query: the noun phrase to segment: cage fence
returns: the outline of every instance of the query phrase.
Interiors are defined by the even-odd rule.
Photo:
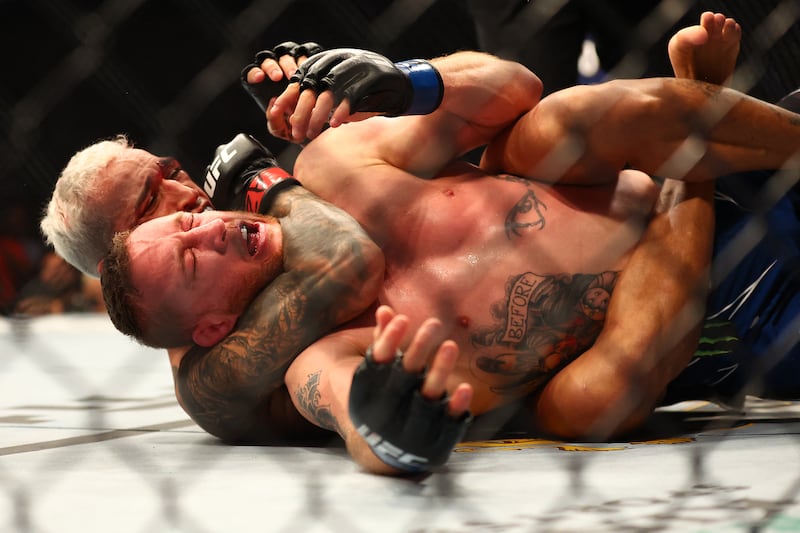
[[[800,531],[800,429],[796,404],[799,369],[784,361],[797,349],[800,318],[796,312],[800,264],[795,257],[779,273],[772,263],[763,265],[758,282],[772,283],[770,310],[781,324],[755,324],[760,331],[779,325],[782,332],[757,345],[761,357],[753,358],[741,344],[735,325],[757,282],[740,295],[722,294],[704,323],[700,346],[685,372],[671,384],[660,408],[635,443],[568,443],[544,439],[517,429],[515,413],[500,411],[477,420],[472,437],[455,448],[450,472],[430,476],[421,486],[356,475],[338,443],[295,456],[290,448],[224,447],[202,432],[178,408],[164,355],[121,338],[100,316],[33,317],[7,316],[0,330],[1,411],[0,420],[0,523],[4,530],[26,532],[114,530],[123,531],[371,531],[378,527],[388,531]],[[596,83],[607,79],[673,75],[667,57],[667,42],[677,29],[696,22],[703,10],[719,11],[737,19],[743,30],[740,54],[731,87],[775,104],[800,86],[800,6],[796,0],[527,1],[447,0],[319,1],[301,0],[1,0],[5,71],[0,96],[3,209],[24,205],[33,228],[69,155],[98,139],[125,131],[140,148],[176,156],[191,173],[201,173],[217,146],[242,131],[256,136],[290,169],[300,148],[267,135],[263,117],[239,86],[240,70],[257,51],[287,40],[375,50],[396,61],[414,57],[430,58],[464,49],[480,49],[524,63],[541,76],[547,93],[575,83]],[[786,212],[797,212],[797,172],[787,168],[754,173],[746,184],[734,177],[719,180],[716,197],[722,217],[734,206],[752,216],[719,220],[722,235],[712,268],[713,287],[724,293],[724,278],[762,250],[789,254],[799,245],[796,226],[776,230]],[[783,463],[762,467],[747,454],[736,456],[743,429],[757,425],[745,439],[761,458],[772,453]],[[656,461],[681,480],[662,491],[647,469]],[[490,496],[477,501],[463,494],[494,475]],[[691,439],[695,444],[667,458],[649,450]],[[763,476],[771,479],[769,491],[755,495],[745,489],[750,481]],[[607,459],[613,450],[632,447],[642,452],[638,458]],[[692,413],[670,407],[699,400],[713,402]],[[513,453],[491,454],[487,450],[528,451],[522,467]],[[614,490],[622,478],[635,487],[619,497]],[[234,494],[237,512],[219,502]],[[725,110],[708,109],[711,117],[724,115]]]

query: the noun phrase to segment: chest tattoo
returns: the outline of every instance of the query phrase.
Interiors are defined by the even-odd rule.
[[[540,230],[544,228],[545,224],[545,219],[543,211],[547,209],[545,204],[540,201],[536,196],[534,192],[529,190],[523,196],[512,208],[507,215],[505,223],[505,233],[510,240],[514,235],[518,237],[522,235],[521,231],[527,228],[531,228]]]
[[[473,363],[473,372],[478,378],[496,384],[501,377],[504,385],[494,387],[497,392],[513,392],[522,387],[537,387],[546,381],[551,375],[581,354],[593,344],[602,329],[609,301],[618,273],[609,271],[598,274],[559,274],[543,275],[527,272],[512,276],[506,283],[504,299],[495,303],[490,310],[494,322],[478,329],[471,339],[478,351]]]
[[[546,221],[544,214],[548,207],[536,196],[534,191],[530,189],[530,181],[519,177],[508,175],[500,175],[496,177],[504,181],[509,181],[525,185],[527,189],[521,198],[516,203],[507,214],[505,222],[505,231],[507,238],[520,237],[524,229],[531,228],[539,230],[544,229]]]

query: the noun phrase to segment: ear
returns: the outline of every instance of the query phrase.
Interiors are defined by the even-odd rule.
[[[236,315],[230,314],[210,313],[199,320],[192,333],[193,342],[199,346],[208,347],[215,345],[227,336],[234,328],[237,319]]]
[[[103,274],[102,270],[104,261],[104,259],[101,259],[97,264],[97,272],[98,276]]]

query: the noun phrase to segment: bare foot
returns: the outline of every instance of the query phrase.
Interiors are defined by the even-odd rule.
[[[668,48],[669,57],[676,77],[699,80],[722,85],[729,81],[733,74],[740,48],[741,34],[741,27],[735,20],[720,13],[704,12],[701,16],[699,25],[688,27],[680,30],[671,38]]]

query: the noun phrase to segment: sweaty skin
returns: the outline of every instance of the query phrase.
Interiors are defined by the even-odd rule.
[[[407,121],[393,128],[341,127],[325,150],[327,131],[308,147],[295,168],[315,191],[349,210],[385,248],[389,269],[380,300],[407,314],[413,332],[427,316],[441,317],[443,338],[455,339],[462,353],[445,387],[451,394],[466,381],[476,390],[470,407],[478,414],[544,383],[597,339],[609,301],[632,246],[642,234],[642,223],[653,198],[652,184],[638,174],[618,171],[628,165],[689,180],[707,180],[722,173],[782,165],[791,159],[798,145],[798,117],[717,87],[678,80],[646,80],[567,90],[559,97],[545,99],[490,145],[480,171],[451,165],[438,172],[427,171],[391,132],[416,133],[414,146],[425,152],[430,137]],[[656,280],[668,281],[673,290],[651,296],[640,309],[650,311],[639,316],[632,297],[621,304],[604,340],[576,369],[565,374],[533,410],[551,431],[565,435],[609,434],[638,424],[648,415],[664,386],[681,370],[693,348],[692,321],[700,318],[696,310],[677,321],[675,316],[702,304],[702,282],[710,248],[710,183],[677,188],[681,201],[662,200],[665,205],[681,209],[663,215],[637,257],[640,262],[626,282],[640,298]],[[315,389],[315,403],[296,402],[309,418],[330,427],[315,417],[319,411],[347,413],[339,391],[347,388],[347,376],[326,387],[318,369],[326,367],[326,352],[362,353],[374,333],[367,327],[338,332],[311,347],[292,366],[286,379],[290,389],[304,383],[305,398]],[[694,130],[712,140],[692,167],[670,167],[672,153],[686,148],[685,140]],[[471,181],[508,179],[494,171],[502,168],[530,178],[524,190],[495,185],[496,197],[469,190]],[[598,412],[631,398],[641,407],[597,428]],[[320,161],[333,162],[342,179],[315,183]],[[397,168],[412,168],[416,176],[437,175],[429,185],[411,184]],[[598,369],[618,377],[585,396]],[[709,123],[695,122],[691,115],[703,108],[726,111]],[[701,28],[711,32],[729,23],[714,16],[703,19]],[[572,131],[589,143],[582,152],[571,152]],[[777,143],[770,150],[745,122]],[[674,247],[684,239],[695,239],[687,254]],[[683,35],[677,39],[676,51],[694,45]],[[628,395],[632,386],[646,391],[639,401]],[[659,332],[659,325],[672,319],[677,327]],[[377,144],[380,158],[362,149]],[[669,270],[667,259],[679,261],[680,269]],[[678,253],[664,253],[659,244],[666,244]],[[507,256],[512,250],[519,254],[519,263]],[[705,43],[717,47],[720,34]],[[342,363],[329,357],[330,369]],[[378,195],[375,182],[387,187]],[[401,222],[391,228],[392,214]],[[722,46],[735,56],[736,47]],[[419,197],[418,210],[409,204]],[[383,162],[395,168],[384,172]]]
[[[462,354],[447,382],[450,390],[463,380],[472,384],[474,392],[471,408],[476,415],[528,394],[590,346],[602,328],[606,308],[618,274],[640,236],[659,191],[645,173],[623,171],[616,180],[595,187],[553,186],[504,174],[495,175],[458,161],[446,167],[435,180],[421,180],[391,165],[373,166],[370,173],[354,173],[331,199],[355,217],[383,250],[387,267],[379,301],[409,316],[409,331],[416,331],[428,317],[437,317],[442,323],[442,335],[460,345]],[[306,148],[296,166],[299,177],[305,173],[306,161],[314,161],[324,147],[325,133]],[[317,187],[313,171],[305,179],[311,189]],[[373,335],[367,328],[362,335]]]
[[[289,439],[306,439],[319,434],[294,408],[284,385],[284,373],[296,354],[335,327],[359,315],[373,303],[382,280],[383,255],[374,243],[351,218],[301,188],[291,188],[278,194],[271,212],[280,220],[284,243],[283,271],[270,285],[270,290],[261,291],[238,321],[238,329],[210,349],[199,346],[169,350],[178,401],[187,413],[206,431],[228,442],[271,442]]]
[[[287,269],[285,282],[282,275],[261,293],[237,324],[237,330],[213,348],[174,349],[170,353],[177,394],[182,406],[203,429],[227,441],[256,442],[274,435],[304,435],[310,426],[292,405],[283,381],[285,369],[301,349],[365,310],[377,299],[363,290],[365,274],[344,260],[330,264],[323,261],[301,261],[302,268]],[[521,65],[496,60],[477,53],[463,53],[439,61],[453,66],[451,101],[473,113],[483,104],[487,111],[466,121],[459,109],[451,110],[445,100],[439,112],[433,114],[434,122],[427,121],[425,137],[444,139],[447,146],[440,145],[429,153],[413,150],[425,160],[444,157],[449,159],[485,143],[537,102],[541,91],[541,81]],[[296,234],[283,240],[296,246],[298,258],[305,252],[334,247],[330,255],[350,259],[370,247],[361,239],[351,252],[347,242],[342,242],[336,225],[320,223],[316,206],[289,198],[296,222]],[[343,289],[348,298],[345,305],[339,303]],[[374,265],[365,253],[365,262],[371,269]],[[426,143],[420,135],[414,135],[415,141]],[[378,274],[383,282],[382,262]],[[324,311],[324,320],[318,319],[320,310]],[[467,99],[457,97],[466,90]],[[287,192],[278,195],[282,202]],[[337,186],[330,183],[321,189]],[[324,181],[324,173],[317,182]]]
[[[307,188],[351,213],[385,251],[387,268],[379,299],[409,315],[408,337],[430,316],[440,317],[443,336],[457,341],[462,353],[453,371],[445,380],[451,393],[467,380],[475,389],[472,407],[477,414],[531,391],[579,355],[598,337],[612,292],[650,213],[657,192],[648,177],[636,171],[618,171],[629,164],[651,173],[672,169],[664,164],[697,125],[689,122],[698,108],[709,101],[736,110],[717,127],[705,127],[700,132],[714,140],[703,158],[682,177],[701,181],[727,171],[778,166],[795,150],[799,124],[794,117],[773,109],[756,108],[738,95],[707,86],[668,80],[606,84],[603,88],[567,91],[559,98],[547,98],[491,145],[481,170],[461,163],[441,164],[474,144],[492,111],[469,121],[447,121],[447,105],[429,117],[376,118],[327,130],[308,145],[296,162],[295,174]],[[285,379],[297,406],[317,424],[346,433],[339,425],[346,419],[324,415],[346,412],[331,393],[347,389],[347,381],[326,384],[330,355],[349,351],[359,358],[374,338],[372,313],[367,313],[307,349],[290,367]],[[766,125],[764,139],[783,139],[769,150],[747,147],[748,140],[724,135],[744,122],[756,124],[766,111],[781,119]],[[588,149],[575,158],[554,161],[546,156],[569,147],[555,144],[571,140],[570,131],[585,134]],[[313,122],[308,115],[291,118],[298,138],[305,138],[303,126]],[[674,129],[662,128],[666,116],[674,119]],[[352,380],[352,363],[334,359],[332,363],[348,367]],[[525,180],[497,171],[501,168],[532,180]],[[330,110],[313,110],[313,115],[328,116]],[[571,122],[559,122],[563,116],[573,117]],[[639,116],[642,108],[654,113]],[[484,109],[472,102],[471,109]]]

